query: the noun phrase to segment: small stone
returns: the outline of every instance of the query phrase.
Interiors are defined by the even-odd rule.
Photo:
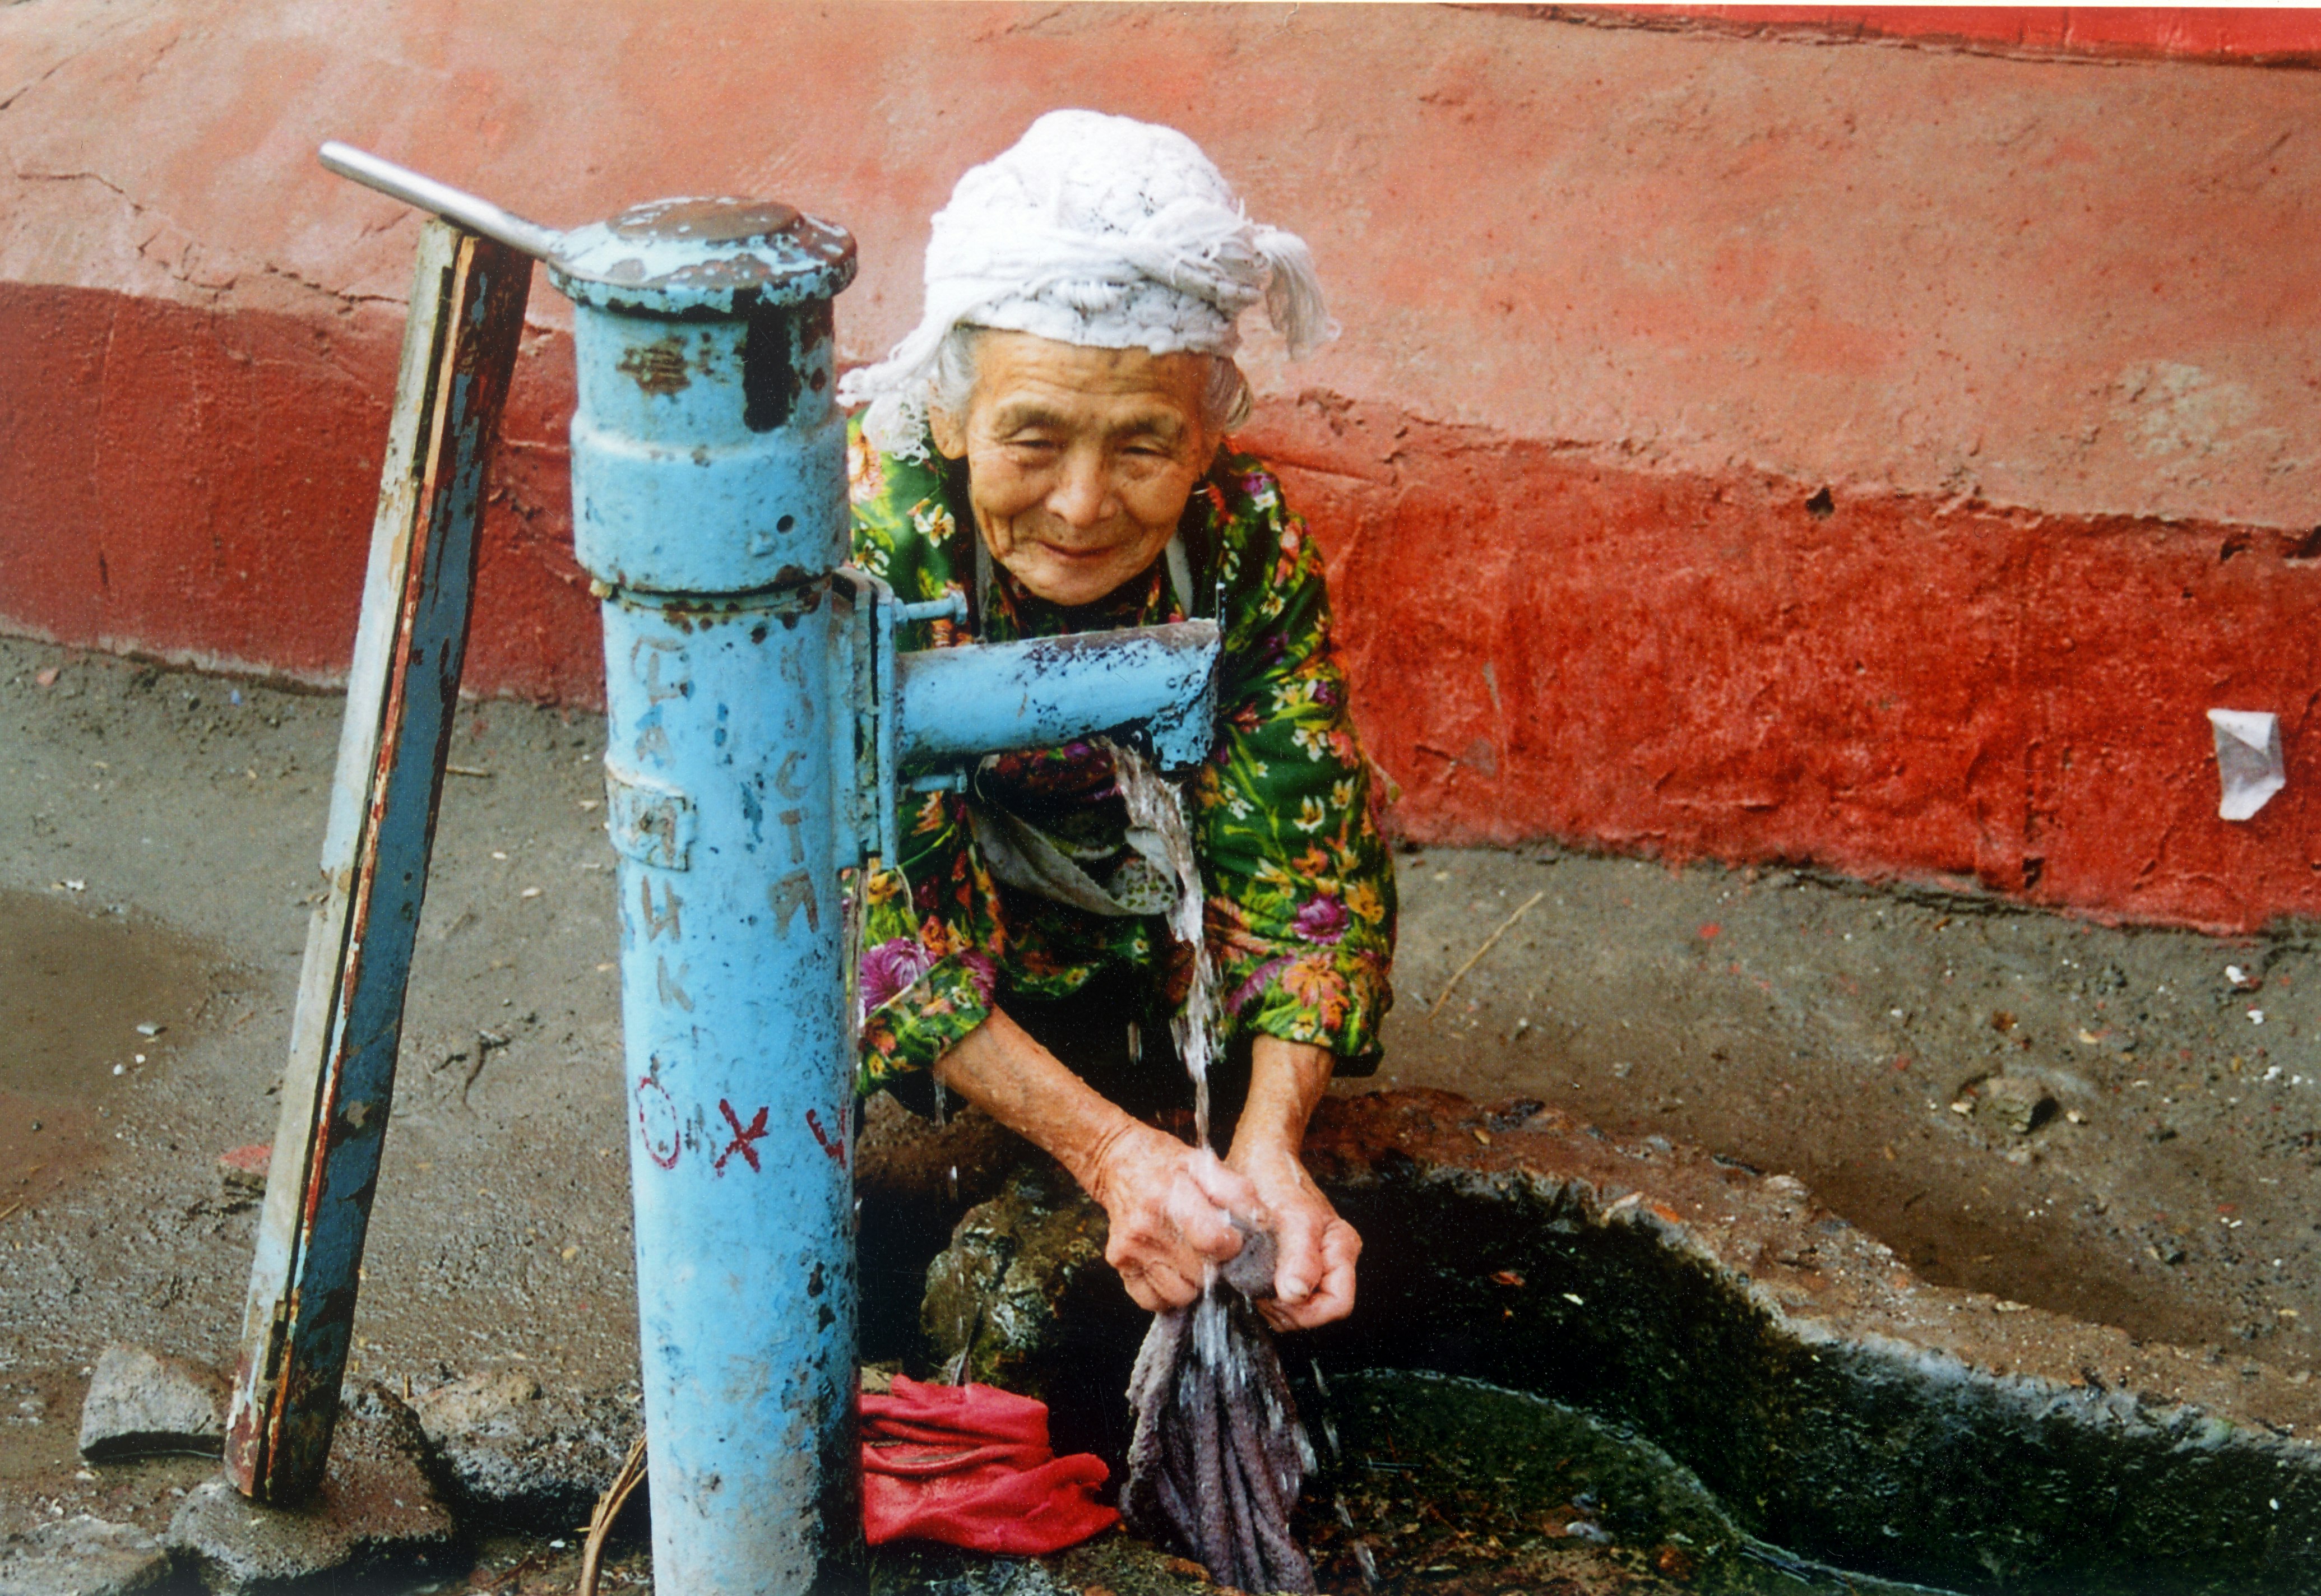
[[[0,1541],[0,1596],[124,1596],[160,1584],[170,1573],[170,1558],[159,1541],[134,1527],[79,1514]]]
[[[426,1439],[411,1410],[383,1387],[368,1383],[343,1393],[325,1479],[314,1501],[296,1509],[256,1504],[238,1494],[222,1477],[207,1481],[190,1492],[171,1520],[164,1544],[172,1551],[198,1562],[205,1583],[222,1596],[250,1596],[299,1582],[335,1576],[332,1588],[369,1588],[364,1582],[390,1573],[449,1573],[454,1548],[454,1519],[436,1496],[424,1465]]]
[[[2052,1116],[2059,1108],[2055,1098],[2041,1083],[2024,1077],[1995,1075],[1981,1082],[1972,1108],[1975,1116],[2016,1135],[2026,1135]]]
[[[205,1364],[117,1344],[105,1348],[96,1365],[82,1410],[78,1443],[82,1455],[95,1462],[164,1453],[216,1456],[222,1453],[230,1387],[227,1377]]]
[[[504,1370],[470,1374],[416,1397],[412,1408],[455,1496],[469,1510],[498,1523],[542,1529],[565,1529],[587,1520],[595,1503],[617,1475],[642,1422],[636,1401],[611,1392],[544,1391],[540,1380],[522,1370]]]
[[[217,1166],[222,1195],[230,1208],[238,1209],[254,1203],[264,1196],[270,1167],[271,1147],[266,1144],[250,1144],[227,1150],[218,1156]]]

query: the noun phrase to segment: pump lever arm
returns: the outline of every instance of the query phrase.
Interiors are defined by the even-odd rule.
[[[338,141],[323,142],[318,154],[322,165],[330,171],[450,221],[540,260],[554,264],[565,235],[514,214],[489,202]]]

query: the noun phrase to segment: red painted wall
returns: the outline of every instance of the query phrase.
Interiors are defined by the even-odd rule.
[[[1390,412],[1312,403],[1266,416],[1255,435],[1333,539],[1333,594],[1357,622],[1348,648],[1372,748],[1431,835],[1496,842],[1567,837],[1665,856],[1819,862],[1861,875],[1911,875],[2131,918],[2245,927],[2259,904],[2311,904],[2321,875],[2312,589],[2321,566],[2321,534],[1936,503],[1880,491],[1839,491],[1820,514],[1799,485],[1773,476],[1621,471],[1536,442],[1412,424]],[[2206,705],[2280,705],[2290,784],[2247,825],[2219,822]]]
[[[1258,336],[1247,361],[1266,399],[1251,438],[1276,457],[1329,548],[1361,716],[1412,836],[1506,842],[1541,836],[1661,855],[1820,862],[1860,875],[1965,882],[2100,914],[2242,929],[2321,911],[2311,727],[2321,251],[2315,73],[2180,60],[2036,60],[1896,43],[1833,46],[1854,14],[1796,7],[1813,41],[1733,37],[1734,25],[1433,8],[591,5],[587,23],[523,5],[274,0],[232,10],[50,0],[0,15],[0,627],[72,642],[332,680],[348,656],[415,223],[404,210],[318,172],[313,145],[340,135],[565,224],[665,192],[774,193],[855,229],[866,269],[839,308],[848,357],[876,355],[914,318],[924,222],[963,166],[1004,146],[1038,110],[1073,101],[1177,122],[1207,145],[1263,217],[1308,235],[1349,336],[1304,367]],[[593,703],[599,672],[592,609],[571,558],[562,436],[571,396],[567,312],[539,291],[489,518],[470,681],[487,690]],[[2199,30],[2163,14],[2018,14],[1985,44],[2268,59],[2303,49],[2293,21]],[[2220,704],[2282,715],[2290,786],[2247,826],[2218,821],[2204,709]]]

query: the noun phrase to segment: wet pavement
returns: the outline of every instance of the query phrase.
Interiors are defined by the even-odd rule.
[[[78,975],[29,999],[43,1018],[0,1032],[0,1089],[59,1104],[8,1118],[0,1190],[39,1192],[0,1221],[0,1530],[85,1510],[161,1532],[178,1496],[214,1466],[179,1462],[88,1470],[71,1450],[81,1397],[97,1352],[116,1340],[232,1365],[257,1209],[223,1183],[216,1160],[226,1150],[270,1140],[340,720],[339,700],[5,642],[0,665],[0,888],[11,1002],[25,971],[68,954]],[[632,1277],[619,1104],[612,918],[596,812],[601,724],[506,705],[468,714],[459,761],[478,770],[512,759],[522,778],[457,777],[447,797],[405,1028],[404,1063],[369,1246],[352,1373],[421,1386],[487,1367],[518,1367],[573,1388],[614,1390],[633,1377]],[[76,1149],[77,1163],[17,1150],[51,1138]]]
[[[0,1218],[37,1202],[109,1152],[111,1107],[136,1079],[168,1068],[170,1057],[191,1038],[206,1012],[211,972],[223,963],[223,950],[122,913],[79,907],[71,884],[48,895],[0,890],[0,1029],[6,1065],[0,1084]]]

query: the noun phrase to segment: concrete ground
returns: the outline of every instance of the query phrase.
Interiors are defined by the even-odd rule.
[[[2310,1199],[2321,1146],[2321,964],[2307,939],[2239,941],[2133,930],[1793,873],[1688,869],[1574,855],[1426,849],[1402,855],[1403,954],[1381,1085],[1440,1085],[1480,1098],[1531,1096],[1617,1131],[1691,1143],[1769,1171],[1789,1171],[1928,1275],[2166,1341],[2222,1343],[2292,1372],[2310,1368],[2320,1315]],[[82,1470],[72,1446],[86,1369],[113,1339],[231,1362],[256,1213],[223,1197],[214,1164],[221,1150],[269,1139],[339,724],[338,699],[0,640],[0,1533],[75,1510],[160,1528],[175,1498],[213,1465]],[[503,702],[462,710],[452,778],[448,781],[358,1322],[358,1372],[422,1383],[488,1366],[525,1365],[553,1383],[618,1384],[633,1357],[612,911],[594,718]],[[2023,1136],[1976,1110],[1981,1078],[2000,1072],[2042,1084],[2061,1111]],[[1504,924],[1506,929],[1428,1018],[1448,979]]]

